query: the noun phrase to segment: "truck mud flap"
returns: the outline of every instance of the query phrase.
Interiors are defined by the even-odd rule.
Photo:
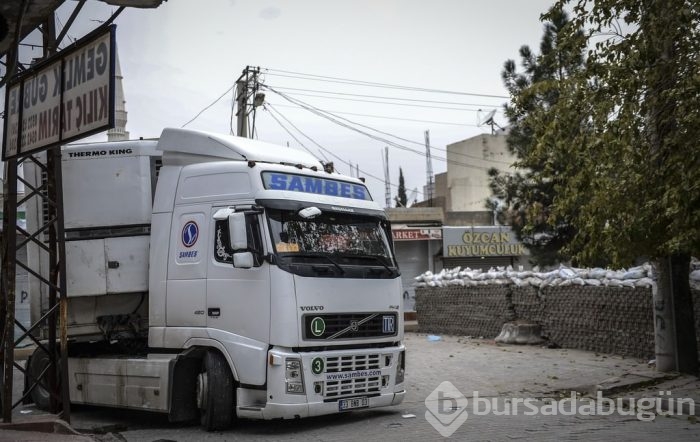
[[[170,422],[181,422],[194,421],[199,419],[200,415],[196,402],[196,380],[201,364],[201,359],[193,355],[179,356],[175,361],[171,377],[170,389],[171,393],[170,400],[170,410],[168,416]]]

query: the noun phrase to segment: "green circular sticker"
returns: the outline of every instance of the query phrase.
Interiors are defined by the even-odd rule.
[[[314,336],[318,337],[322,335],[325,331],[325,326],[326,328],[325,321],[320,317],[315,317],[311,322],[311,332]]]
[[[311,366],[312,368],[312,372],[317,375],[322,373],[325,367],[325,364],[323,358],[319,357],[317,357],[312,360]]]

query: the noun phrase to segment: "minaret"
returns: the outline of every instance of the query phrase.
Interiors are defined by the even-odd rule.
[[[129,139],[129,133],[126,129],[127,117],[127,113],[125,109],[125,102],[122,82],[123,78],[120,67],[118,51],[116,55],[115,78],[115,127],[107,131],[108,141],[124,141]]]

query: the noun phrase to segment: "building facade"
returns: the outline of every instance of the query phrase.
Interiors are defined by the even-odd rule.
[[[431,199],[419,202],[406,209],[386,209],[392,224],[392,231],[396,253],[402,275],[404,295],[404,309],[410,311],[414,309],[415,295],[413,286],[414,278],[428,270],[438,272],[444,268],[465,267],[487,270],[492,267],[530,268],[527,249],[516,239],[515,234],[509,226],[496,225],[495,214],[485,206],[491,195],[488,172],[493,167],[503,172],[515,172],[511,165],[516,161],[507,149],[506,132],[500,131],[495,134],[482,134],[447,146],[447,172],[435,175]]]

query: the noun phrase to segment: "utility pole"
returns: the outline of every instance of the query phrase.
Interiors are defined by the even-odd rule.
[[[389,160],[388,145],[385,149],[383,160],[384,171],[385,185],[385,200],[386,208],[391,208],[391,194],[389,174]]]
[[[258,79],[260,71],[259,67],[246,66],[241,75],[236,82],[237,90],[236,100],[237,104],[237,129],[236,134],[241,137],[252,138],[255,136],[255,117],[257,107],[263,104],[264,100],[264,94],[259,91],[259,84]],[[249,134],[249,115],[253,113],[252,127]]]
[[[433,207],[433,195],[434,191],[433,176],[433,171],[430,150],[430,145],[429,132],[427,129],[424,134],[425,134],[426,158],[426,173],[427,195],[429,203],[429,207]]]

